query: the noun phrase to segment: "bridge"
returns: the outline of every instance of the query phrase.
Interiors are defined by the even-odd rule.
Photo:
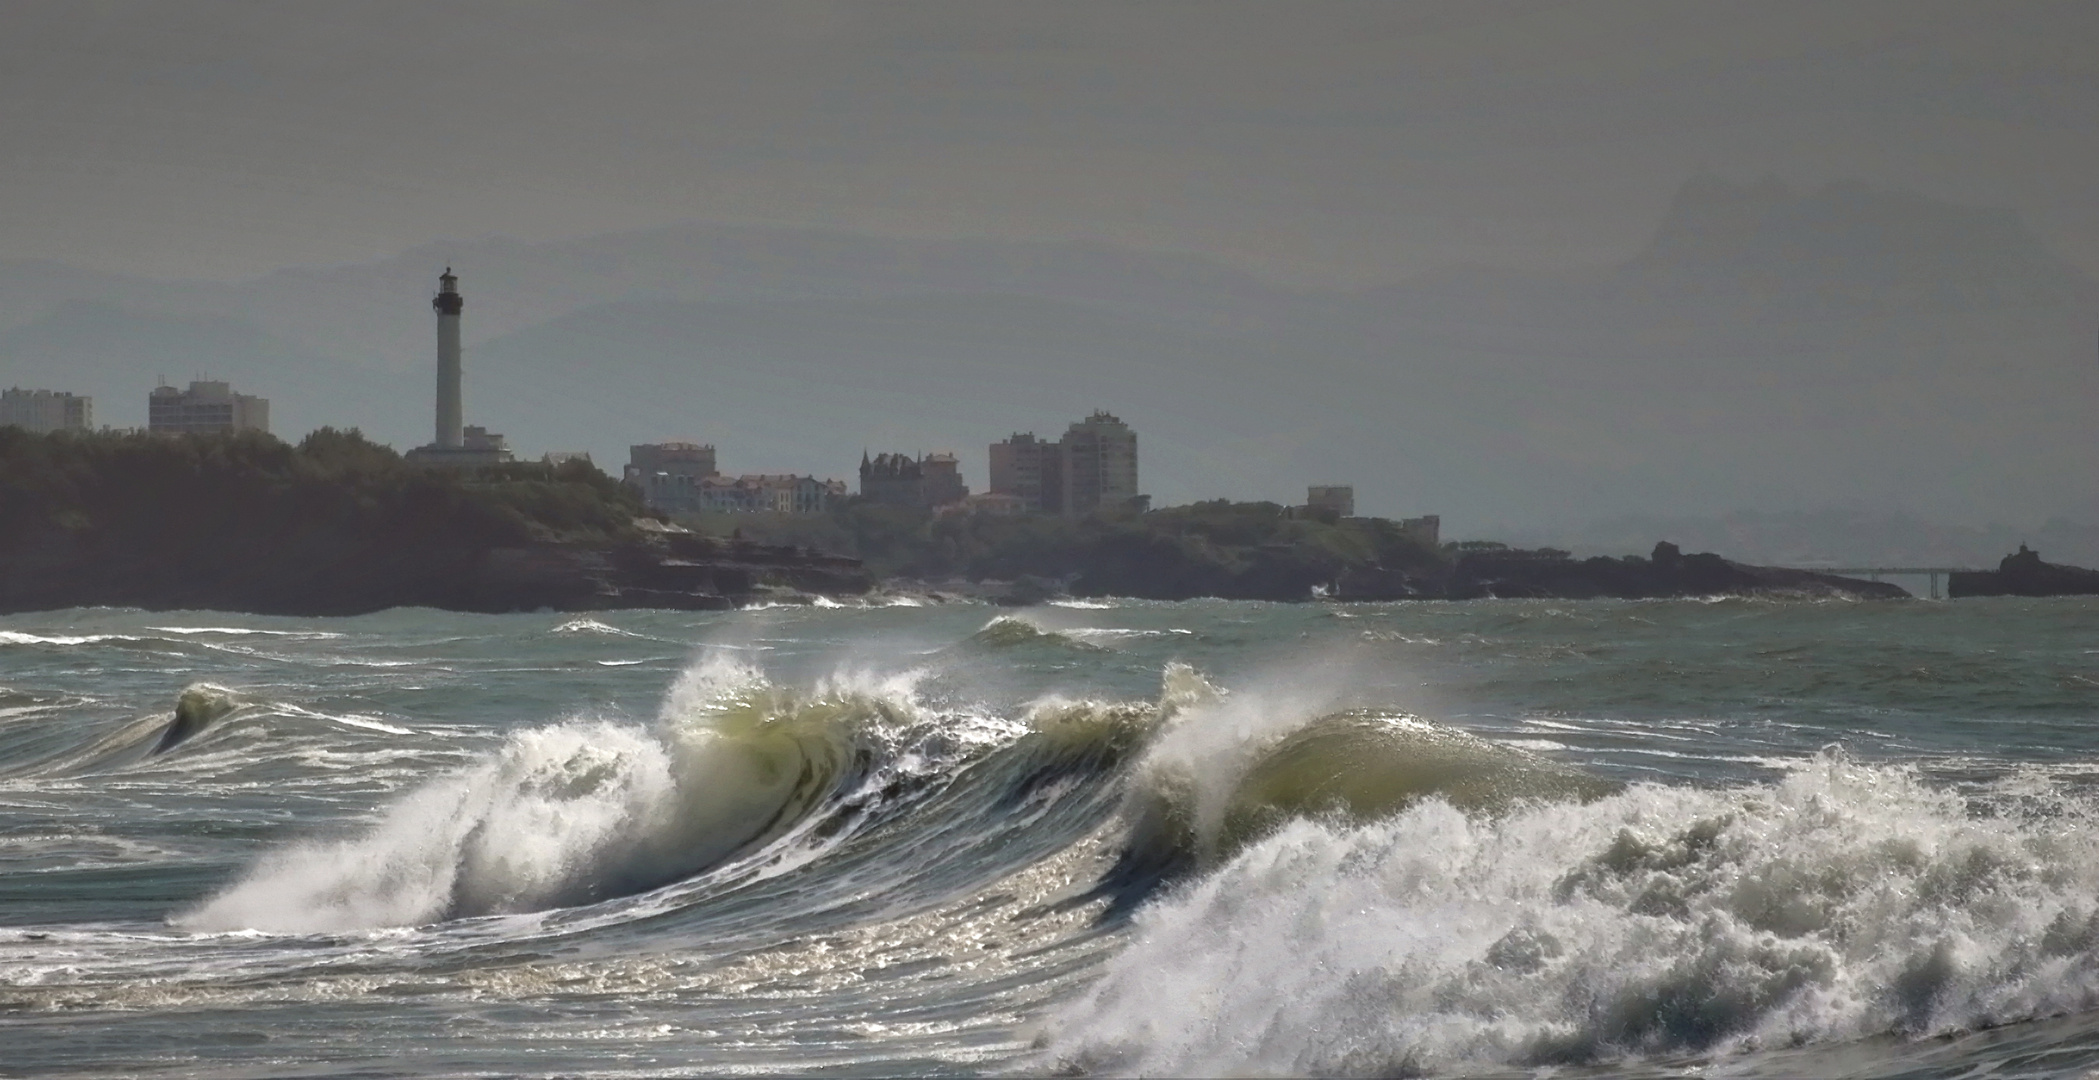
[[[1877,582],[1884,576],[1918,576],[1928,578],[1927,599],[1944,599],[1944,577],[1953,573],[1981,572],[1984,568],[1957,566],[1852,566],[1848,567],[1801,566],[1789,568],[1814,573],[1857,578],[1861,577]]]

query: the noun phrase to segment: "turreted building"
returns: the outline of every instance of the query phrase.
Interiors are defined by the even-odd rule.
[[[908,455],[886,453],[869,457],[864,451],[860,471],[860,496],[872,502],[920,508],[932,508],[959,502],[968,496],[968,489],[960,477],[958,459],[951,453],[935,453],[914,459]]]

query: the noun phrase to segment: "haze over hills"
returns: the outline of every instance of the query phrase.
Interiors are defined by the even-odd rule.
[[[2033,521],[2090,505],[2099,439],[2088,419],[2099,393],[2093,329],[2099,289],[2007,214],[1842,183],[1802,194],[1770,180],[1744,186],[1705,176],[1683,186],[1647,247],[1619,265],[1554,274],[1462,267],[1363,293],[1290,291],[1202,258],[1079,244],[892,240],[804,229],[690,226],[535,245],[502,240],[428,246],[378,263],[287,271],[238,285],[151,282],[21,263],[0,265],[0,381],[93,393],[100,423],[141,424],[146,388],[207,372],[272,399],[275,429],[292,436],[318,425],[356,426],[401,448],[428,440],[432,337],[427,301],[438,268],[455,265],[467,297],[467,419],[507,433],[522,452],[583,448],[616,467],[628,442],[683,436],[717,443],[725,469],[848,476],[862,450],[960,450],[972,486],[984,485],[984,444],[1017,429],[1052,435],[1093,407],[1117,411],[1141,433],[1145,488],[1164,504],[1209,497],[1301,499],[1305,482],[1353,482],[1366,513],[1443,512],[1450,529],[1543,531],[1625,514],[1688,516],[1866,500],[1956,522]]]

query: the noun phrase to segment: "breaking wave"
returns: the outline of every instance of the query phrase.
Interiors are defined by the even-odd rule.
[[[38,635],[20,631],[0,630],[0,645],[35,646],[52,646],[63,647],[96,644],[107,642],[136,642],[148,640],[135,635],[101,634],[71,635]]]
[[[847,904],[907,913],[1064,850],[1065,904],[1101,898],[1120,949],[1041,1029],[1037,1067],[1086,1073],[1392,1075],[1486,1067],[1544,1067],[1949,1033],[2099,1008],[2099,811],[2060,787],[2028,777],[1966,794],[1930,786],[1911,768],[1862,764],[1827,750],[1774,783],[1723,790],[1607,781],[1534,753],[1395,710],[1349,704],[1342,689],[1220,688],[1181,663],[1166,666],[1156,701],[1037,700],[1010,719],[919,698],[920,675],[835,677],[794,689],[716,651],[678,678],[652,722],[583,718],[517,732],[473,762],[394,800],[358,835],[293,844],[267,855],[233,886],[171,920],[195,930],[337,933],[595,905],[566,926],[674,915],[673,926],[719,933],[709,910],[810,918]],[[1007,615],[967,640],[998,649],[1055,635]],[[704,905],[746,885],[757,890],[714,910]]]
[[[550,633],[566,635],[575,634],[590,634],[634,638],[641,638],[646,636],[617,628],[597,620],[588,618],[580,618],[567,621],[553,628]]]
[[[1043,1038],[1055,1068],[1151,1075],[1401,1075],[1468,1066],[1580,1064],[1643,1054],[1741,1051],[1887,1035],[1932,1036],[2099,1007],[2099,835],[2090,805],[2059,793],[2020,792],[2018,812],[1927,787],[1910,768],[1865,766],[1829,750],[1775,785],[1720,791],[1643,784],[1586,802],[1515,802],[1499,814],[1465,813],[1463,792],[1439,792],[1376,822],[1295,818],[1246,846],[1222,866],[1137,912],[1129,945],[1090,992],[1068,1006]]]
[[[580,719],[514,734],[495,752],[394,802],[364,836],[301,844],[266,857],[244,880],[174,921],[192,929],[333,932],[580,905],[636,893],[690,876],[777,836],[870,769],[885,728],[910,720],[914,707],[907,694],[832,688],[804,695],[773,686],[752,670],[727,663],[708,663],[686,673],[653,725]]]
[[[1154,704],[1049,699],[1035,703],[1016,720],[928,707],[915,694],[919,671],[895,677],[834,677],[807,691],[774,685],[755,669],[717,654],[683,674],[652,724],[583,718],[511,734],[498,749],[393,801],[360,836],[296,843],[265,856],[241,881],[171,921],[190,930],[332,933],[583,906],[648,892],[734,865],[806,862],[816,851],[876,822],[891,823],[911,804],[947,787],[967,788],[919,830],[978,846],[1071,794],[1098,801],[1112,790],[1098,781],[1133,759],[1162,714]],[[987,822],[958,833],[957,815]],[[665,894],[674,907],[693,892],[686,888]]]
[[[994,618],[969,638],[969,642],[980,647],[996,649],[1036,645],[1047,645],[1083,651],[1099,652],[1106,651],[1103,647],[1081,640],[1071,634],[1049,629],[1020,616],[1002,615]]]
[[[178,697],[173,717],[164,728],[151,753],[161,754],[202,733],[211,725],[233,713],[241,705],[236,696],[224,687],[199,682],[185,688]]]
[[[1515,747],[1493,742],[1407,714],[1359,708],[1328,711],[1332,702],[1315,699],[1286,700],[1258,693],[1227,694],[1184,665],[1172,665],[1167,671],[1161,707],[1166,730],[1146,755],[1123,805],[1129,841],[1119,873],[1140,884],[1219,864],[1252,842],[1300,817],[1362,822],[1390,816],[1426,799],[1441,799],[1467,812],[1501,812],[1529,800],[1595,799],[1616,789],[1616,785]]]

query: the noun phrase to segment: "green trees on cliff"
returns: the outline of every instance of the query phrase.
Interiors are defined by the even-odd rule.
[[[416,467],[354,431],[321,429],[294,445],[260,433],[169,437],[132,433],[32,433],[0,426],[0,605],[14,608],[83,604],[197,605],[272,610],[288,607],[367,610],[394,596],[442,595],[445,579],[493,548],[520,545],[535,539],[609,539],[631,534],[640,503],[629,491],[587,464],[509,466],[466,474]],[[290,604],[292,597],[325,598],[320,604]]]
[[[901,575],[931,580],[954,578],[1009,580],[1034,577],[1064,581],[1078,594],[1166,598],[1209,595],[1239,598],[1300,599],[1352,567],[1382,566],[1393,570],[1425,570],[1442,565],[1441,554],[1423,548],[1391,521],[1313,516],[1272,503],[1205,502],[1142,513],[1110,511],[1077,519],[1049,516],[940,515],[853,500],[824,515],[705,515],[690,522],[709,532],[738,530],[751,539],[808,545],[862,558],[880,576]]]

